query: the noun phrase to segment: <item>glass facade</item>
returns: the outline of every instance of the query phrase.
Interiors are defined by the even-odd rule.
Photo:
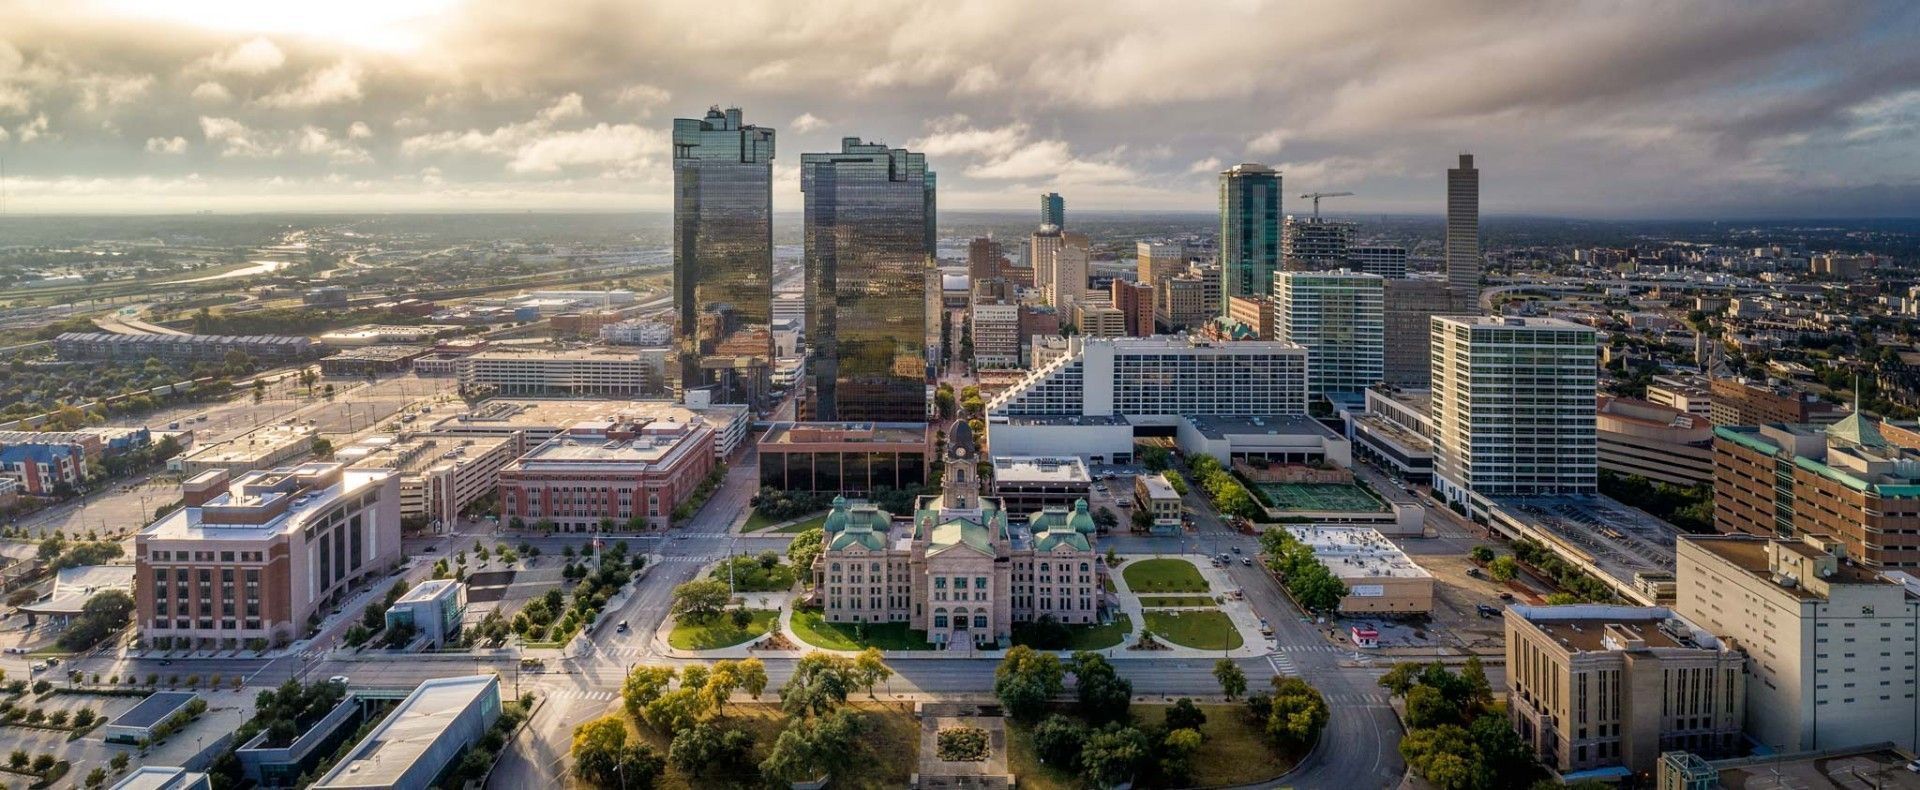
[[[804,419],[827,421],[925,421],[927,409],[927,272],[935,253],[935,174],[927,169],[925,155],[844,137],[840,153],[802,154],[801,187],[805,197],[804,225],[807,326],[814,353],[808,367],[810,380],[803,407]]]
[[[775,130],[742,124],[741,110],[714,108],[702,119],[675,119],[672,132],[675,208],[674,231],[674,295],[679,366],[683,389],[712,385],[715,403],[752,403],[763,397],[773,355],[770,329],[772,261],[771,161],[774,155]]]
[[[826,451],[774,451],[762,446],[759,458],[760,486],[792,491],[832,492],[865,497],[880,489],[899,490],[927,484],[927,462],[925,454],[917,452],[871,451],[836,452]]]
[[[1220,174],[1220,256],[1223,293],[1222,310],[1226,309],[1226,297],[1263,298],[1271,293],[1273,278],[1279,263],[1281,248],[1281,174],[1268,167],[1257,164],[1240,164]]]

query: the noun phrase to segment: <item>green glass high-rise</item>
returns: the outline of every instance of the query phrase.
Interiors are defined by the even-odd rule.
[[[1248,163],[1234,166],[1220,174],[1220,229],[1219,238],[1222,287],[1222,315],[1227,315],[1227,299],[1231,297],[1260,298],[1270,294],[1281,253],[1281,174],[1266,165]]]
[[[674,187],[674,304],[677,318],[676,343],[682,390],[711,387],[715,403],[755,403],[765,397],[773,353],[771,334],[772,269],[771,174],[775,130],[743,124],[739,108],[719,109],[716,105],[701,119],[674,119],[672,136]]]
[[[1041,197],[1041,213],[1040,224],[1053,226],[1064,229],[1066,225],[1065,220],[1065,204],[1064,197],[1057,193],[1044,193]]]
[[[813,350],[807,373],[809,384],[802,405],[802,419],[824,421],[922,422],[927,416],[927,270],[935,256],[936,178],[922,154],[848,137],[839,152],[802,154],[801,187],[804,197],[804,231],[808,336]]]

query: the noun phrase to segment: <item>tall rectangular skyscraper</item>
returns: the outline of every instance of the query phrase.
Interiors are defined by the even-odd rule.
[[[1473,304],[1477,302],[1482,263],[1479,229],[1479,174],[1471,154],[1460,154],[1458,167],[1447,170],[1447,214],[1444,243],[1445,269],[1448,282],[1458,304]]]
[[[1057,193],[1046,193],[1041,196],[1041,225],[1050,225],[1064,229],[1065,202],[1063,196]]]
[[[1220,254],[1223,300],[1223,307],[1231,297],[1264,298],[1271,292],[1274,275],[1280,260],[1281,174],[1266,165],[1248,163],[1234,166],[1220,174]]]
[[[1309,355],[1309,396],[1356,394],[1384,380],[1384,279],[1375,275],[1342,270],[1329,272],[1283,272],[1277,275],[1274,291],[1276,306],[1276,339],[1306,347]]]
[[[676,313],[678,366],[682,389],[713,386],[715,402],[736,403],[755,402],[764,396],[772,358],[771,324],[772,278],[771,174],[775,135],[772,129],[743,124],[739,108],[720,110],[716,105],[701,119],[674,119],[672,136],[674,187],[674,304]]]
[[[1434,316],[1431,320],[1431,417],[1435,473],[1433,489],[1447,500],[1481,513],[1488,498],[1591,493],[1597,490],[1598,458],[1595,400],[1597,372],[1597,335],[1595,329],[1559,319],[1467,316],[1457,317]]]
[[[935,256],[936,178],[922,154],[848,137],[839,152],[802,154],[801,187],[804,197],[804,231],[808,332],[815,353],[808,365],[809,386],[803,402],[803,419],[826,421],[925,421],[926,413],[927,270]]]

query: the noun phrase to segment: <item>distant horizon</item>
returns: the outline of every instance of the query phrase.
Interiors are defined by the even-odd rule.
[[[583,210],[545,208],[529,209],[310,210],[192,211],[5,212],[0,214],[0,222],[19,219],[78,219],[100,217],[152,218],[243,217],[327,217],[531,215],[601,217],[636,215],[671,217],[672,210],[654,209],[613,210]],[[1688,217],[1656,216],[1591,216],[1489,212],[1480,213],[1482,223],[1490,219],[1609,223],[1668,223],[1691,224],[1714,223],[1885,223],[1920,222],[1920,214],[1876,216],[1710,216]],[[1114,217],[1146,216],[1218,217],[1215,211],[1181,209],[1069,209],[1069,226],[1074,216]],[[1334,220],[1393,219],[1445,220],[1443,212],[1331,212],[1322,210],[1321,217]],[[1022,209],[955,209],[938,211],[938,215],[988,216],[1012,218],[1032,214],[1037,225],[1037,211]],[[797,210],[775,210],[775,217],[800,217],[804,213]],[[1291,216],[1302,216],[1292,212],[1284,212]]]

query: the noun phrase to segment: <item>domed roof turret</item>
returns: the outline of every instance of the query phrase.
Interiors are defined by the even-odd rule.
[[[823,533],[830,535],[839,532],[845,528],[850,518],[850,510],[848,500],[843,496],[836,496],[832,502],[831,509],[823,524]]]

